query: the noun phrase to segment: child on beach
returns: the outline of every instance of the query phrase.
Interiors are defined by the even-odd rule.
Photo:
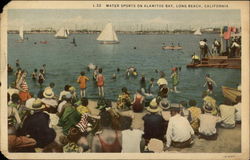
[[[78,84],[79,82],[80,88],[80,95],[81,97],[85,97],[86,95],[87,82],[89,79],[86,75],[85,77],[85,72],[81,72],[80,74],[81,74],[77,79]]]
[[[102,73],[102,68],[99,68],[99,72],[98,70],[99,73],[96,78],[98,89],[99,93],[99,97],[100,96],[104,97],[104,79],[105,79]]]

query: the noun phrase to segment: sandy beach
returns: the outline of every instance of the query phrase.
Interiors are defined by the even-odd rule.
[[[171,152],[192,153],[240,153],[241,151],[241,125],[237,124],[235,128],[233,129],[227,129],[219,127],[217,129],[218,133],[218,137],[217,140],[211,141],[203,139],[200,139],[196,136],[195,135],[194,144],[189,148],[183,148],[183,149],[171,147],[170,148],[167,152]],[[97,104],[97,102],[92,100],[89,100],[89,104],[88,106],[90,110],[93,115],[98,115],[99,111],[99,110],[95,108]],[[57,133],[56,141],[59,142],[59,137],[64,134],[62,134],[62,131],[60,127],[56,127],[55,129]],[[116,105],[115,102],[112,102],[113,107]],[[143,111],[146,112],[148,111]]]

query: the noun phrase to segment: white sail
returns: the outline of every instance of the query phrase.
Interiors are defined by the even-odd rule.
[[[66,30],[63,28],[61,28],[55,35],[55,37],[60,38],[67,38],[68,37],[67,30]]]
[[[194,35],[202,35],[202,34],[200,30],[200,28],[198,28],[194,33]]]
[[[115,32],[111,23],[108,23],[105,27],[104,29],[98,37],[97,40],[100,41],[115,42],[119,42],[119,41]]]
[[[20,27],[19,30],[19,35],[21,40],[24,40],[24,36],[23,27]]]

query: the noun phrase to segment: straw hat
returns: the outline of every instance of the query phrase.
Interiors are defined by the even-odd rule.
[[[159,104],[160,108],[164,109],[162,110],[166,110],[170,109],[171,106],[170,105],[169,101],[166,99],[162,99]]]
[[[204,111],[208,113],[211,113],[213,110],[212,106],[210,102],[206,102],[203,106]]]
[[[148,111],[151,112],[156,112],[160,111],[160,109],[157,104],[156,99],[155,97],[150,103],[150,106],[148,107],[147,108]]]
[[[42,102],[41,99],[37,98],[39,99],[35,99],[33,102],[32,106],[27,106],[28,109],[35,110],[40,110],[45,108],[45,106]]]
[[[52,89],[50,88],[46,88],[43,93],[43,96],[46,98],[53,98],[54,97],[54,93]]]
[[[154,138],[150,139],[150,140],[148,144],[148,150],[150,151],[157,152],[155,153],[163,152],[163,150],[164,146],[162,141]]]

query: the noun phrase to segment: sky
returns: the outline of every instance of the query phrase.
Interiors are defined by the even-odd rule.
[[[71,29],[96,29],[100,30],[104,28],[105,24],[111,22],[116,30],[135,30],[142,29],[146,30],[159,29],[163,30],[167,29],[171,30],[178,29],[189,29],[215,27],[220,27],[225,25],[240,26],[240,10],[171,10],[120,10],[105,10],[101,9],[97,10],[89,9],[73,9],[75,10],[57,9],[11,9],[8,13],[8,29],[17,29],[23,26],[24,30],[28,30],[36,28],[43,29],[49,27],[56,29],[63,27]]]

